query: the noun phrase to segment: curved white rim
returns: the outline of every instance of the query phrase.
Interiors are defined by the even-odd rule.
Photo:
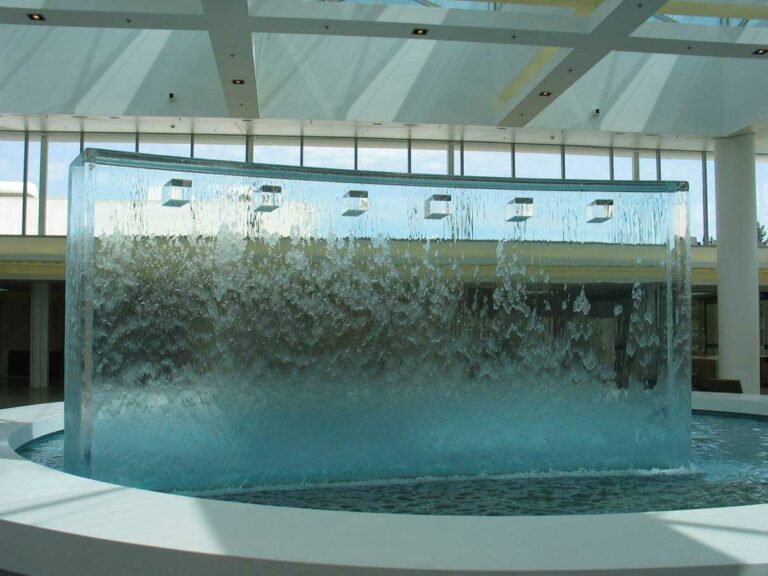
[[[528,517],[464,517],[358,513],[263,506],[176,496],[118,486],[69,475],[33,463],[20,457],[14,449],[30,440],[63,428],[63,403],[55,403],[0,410],[0,568],[28,574],[101,574],[105,573],[198,574],[242,574],[244,570],[259,570],[266,574],[411,573],[515,573],[624,574],[658,570],[688,574],[709,570],[715,573],[764,574],[768,571],[768,505],[648,513]],[[768,416],[768,398],[719,394],[694,394],[694,408]]]

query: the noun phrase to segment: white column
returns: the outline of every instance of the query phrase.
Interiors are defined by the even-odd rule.
[[[740,379],[744,393],[760,394],[759,291],[757,257],[757,227],[754,134],[746,134],[715,141],[716,202],[717,214],[717,268],[719,377],[725,379]]]
[[[30,343],[30,388],[44,388],[48,386],[49,333],[49,284],[42,282],[33,282],[31,286]]]

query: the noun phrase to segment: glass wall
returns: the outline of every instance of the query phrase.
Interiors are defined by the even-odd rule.
[[[452,146],[445,142],[413,141],[411,145],[411,172],[415,173],[432,174],[441,174],[445,175],[450,173],[449,164],[453,164],[452,149],[456,146]]]
[[[665,150],[546,145],[495,143],[404,140],[270,136],[163,134],[107,133],[84,133],[82,137],[83,146],[121,151],[140,151],[146,153],[246,162],[250,145],[250,160],[259,163],[426,174],[461,174],[472,176],[510,177],[527,178],[562,178],[574,179],[657,180],[684,180],[691,184],[691,234],[698,244],[715,244],[717,236],[714,154]],[[81,150],[81,133],[30,134],[26,156],[23,132],[0,131],[0,235],[66,235],[68,167]],[[768,155],[756,155],[758,222],[768,229]],[[25,158],[28,169],[26,203],[23,194]],[[41,156],[46,159],[44,168],[45,186],[40,186]],[[767,232],[762,246],[768,246]]]
[[[584,180],[595,179],[609,180],[611,177],[610,156],[608,148],[565,146],[565,173],[564,177],[568,179],[580,179]]]
[[[756,162],[756,183],[757,205],[757,219],[761,226],[768,228],[768,155],[758,155]],[[764,247],[768,245],[768,232],[761,240],[760,247]]]
[[[260,137],[253,137],[252,144],[252,161],[257,163],[298,166],[301,164],[301,142],[300,138],[294,137]]]
[[[633,166],[634,158],[638,151],[631,149],[623,149],[617,148],[613,150],[613,176],[615,180],[634,180],[635,176]]]
[[[27,166],[27,197],[24,207],[26,214],[24,219],[25,223],[23,233],[30,235],[36,235],[39,233],[40,215],[40,182],[41,160],[41,134],[30,133],[28,151],[26,164]]]
[[[560,146],[534,145],[529,145],[517,144],[515,147],[515,176],[518,178],[562,178],[562,165],[561,150]]]
[[[69,169],[70,164],[80,153],[80,134],[55,134],[47,137],[47,152],[48,156],[46,188],[45,193],[45,218],[44,235],[67,235],[67,217]]]
[[[661,150],[661,172],[660,176],[662,180],[688,181],[689,185],[689,200],[690,232],[692,245],[704,243],[703,157],[701,152],[681,152]]]
[[[111,134],[107,133],[86,133],[84,137],[84,147],[89,148],[96,148],[128,152],[135,152],[137,143],[137,135],[120,133]]]
[[[639,156],[638,166],[639,170],[639,180],[656,180],[660,179],[659,169],[657,161],[657,150],[639,150],[638,156]]]
[[[512,156],[510,144],[485,143],[465,142],[463,156],[463,174],[470,176],[503,177],[512,178]]]
[[[707,218],[705,222],[707,225],[707,244],[711,245],[716,243],[717,233],[716,210],[716,183],[714,165],[714,154],[708,152],[706,155],[706,183],[707,192],[706,196],[707,200]]]
[[[319,167],[355,170],[355,143],[354,139],[338,138],[305,138],[303,152],[303,165],[310,167]]]
[[[0,201],[2,205],[0,221],[0,235],[17,235],[22,234],[22,229],[24,164],[25,154],[24,133],[2,132],[0,136]]]
[[[139,152],[141,153],[183,157],[191,157],[191,135],[187,134],[139,134]]]
[[[209,135],[200,135],[195,137],[193,145],[194,157],[213,160],[218,160],[244,162],[246,161],[246,140],[245,136]]]
[[[396,172],[403,173],[408,172],[408,145],[407,141],[388,140],[361,140],[358,142],[357,161],[357,169],[361,170],[372,171]]]

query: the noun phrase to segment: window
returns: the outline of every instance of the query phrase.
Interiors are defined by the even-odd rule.
[[[411,141],[411,172],[423,174],[440,174],[445,175],[449,174],[449,144],[445,142]],[[457,164],[453,165],[458,168]]]
[[[639,174],[638,179],[646,181],[653,180],[659,180],[660,178],[658,171],[656,154],[656,150],[638,150],[639,160]]]
[[[555,179],[562,178],[560,147],[547,145],[530,145],[518,144],[515,148],[515,159],[516,177],[521,178],[548,178]]]
[[[354,170],[354,140],[343,138],[304,138],[304,166],[315,167],[345,169]]]
[[[246,162],[246,141],[244,136],[237,136],[197,135],[194,139],[194,157],[204,159],[233,161],[242,162]]]
[[[45,220],[44,235],[67,235],[69,170],[70,164],[80,155],[80,134],[57,134],[48,136],[48,153],[47,174],[45,198]]]
[[[610,180],[610,160],[608,148],[566,146],[565,150],[565,177],[569,179],[581,179],[585,180],[594,179]]]
[[[768,156],[764,155],[757,155],[755,169],[756,181],[757,209],[757,221],[768,229]]]
[[[128,152],[135,152],[136,139],[136,135],[132,133],[125,134],[121,133],[112,134],[106,133],[86,133],[84,137],[84,142],[85,148],[95,148],[119,151]]]
[[[689,210],[691,243],[702,244],[704,235],[703,186],[703,165],[701,152],[687,152],[661,151],[661,179],[671,181],[684,181],[689,183]]]
[[[613,154],[613,158],[614,180],[634,180],[635,178],[633,170],[633,159],[637,151],[630,149],[614,149]]]
[[[512,152],[510,144],[483,143],[464,142],[464,166],[463,175],[475,176],[506,177],[508,178],[512,176]]]
[[[166,134],[139,134],[139,152],[141,153],[183,157],[191,157],[191,136],[187,134],[186,135]]]
[[[362,170],[396,172],[404,173],[408,171],[408,149],[407,142],[403,141],[385,140],[358,140],[358,169]]]
[[[296,166],[300,165],[301,154],[300,139],[296,137],[254,137],[252,142],[253,162],[257,163]]]
[[[708,243],[712,244],[716,242],[717,234],[716,209],[716,185],[714,161],[714,154],[709,151],[706,155],[707,194],[707,207]]]
[[[22,233],[23,172],[24,162],[24,133],[18,133],[0,132],[0,215],[0,235],[18,235]]]
[[[27,161],[28,170],[27,187],[26,220],[25,235],[37,235],[39,230],[40,202],[40,194],[39,196],[40,184],[41,150],[41,139],[39,133],[29,135],[29,149]]]

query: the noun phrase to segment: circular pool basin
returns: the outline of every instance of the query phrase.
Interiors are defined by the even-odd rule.
[[[59,403],[0,411],[0,569],[26,574],[211,574],[224,575],[247,574],[476,574],[768,574],[768,504],[632,513],[580,514],[543,516],[459,516],[352,512],[241,503],[161,493],[119,486],[73,476],[26,460],[14,451],[25,443],[63,429],[63,406]],[[694,395],[694,408],[724,412],[768,416],[768,398],[714,394]]]
[[[582,514],[640,512],[657,510],[690,509],[768,503],[768,418],[701,413],[695,413],[692,419],[692,457],[690,465],[672,470],[635,470],[550,472],[487,477],[398,479],[377,481],[312,485],[287,485],[269,488],[243,485],[199,491],[174,492],[184,495],[255,504],[358,512],[487,516]],[[37,439],[19,448],[19,454],[40,464],[63,471],[63,431]]]

